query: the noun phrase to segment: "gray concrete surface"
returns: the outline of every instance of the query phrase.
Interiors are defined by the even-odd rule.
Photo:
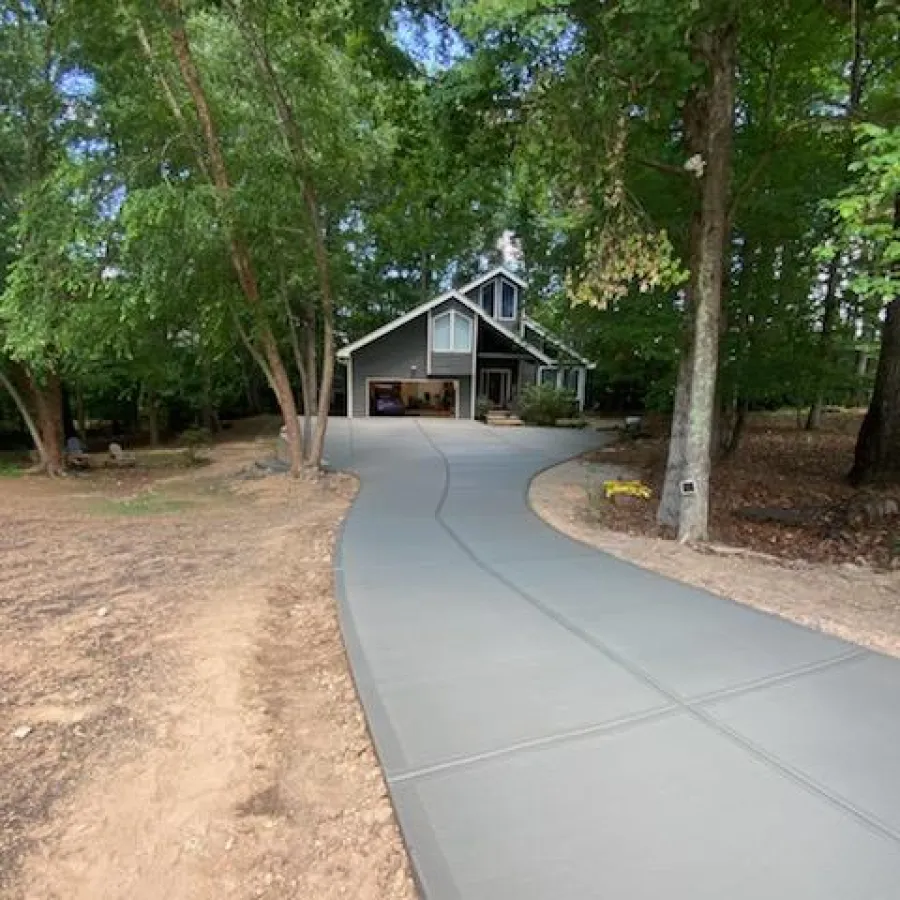
[[[423,420],[336,420],[331,423],[328,453],[332,465],[357,471],[362,488],[345,526],[336,566],[341,622],[355,678],[422,894],[429,900],[893,900],[900,896],[900,663],[644,571],[565,538],[538,520],[526,506],[527,484],[537,471],[600,443],[605,437],[578,431],[488,428],[476,423]]]

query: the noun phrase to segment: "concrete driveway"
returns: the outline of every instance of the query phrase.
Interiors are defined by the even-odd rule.
[[[535,472],[601,442],[601,436],[561,430],[489,429],[479,424],[428,420],[335,420],[328,449],[332,463],[358,471],[363,486],[345,527],[337,567],[342,628],[359,691],[423,896],[431,900],[896,900],[900,895],[900,663],[631,566],[564,537],[539,521],[526,506],[526,486]]]

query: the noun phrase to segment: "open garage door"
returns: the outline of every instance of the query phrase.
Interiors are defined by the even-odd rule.
[[[453,380],[432,379],[426,380],[368,379],[368,415],[373,416],[426,416],[452,418],[458,417],[459,383]]]

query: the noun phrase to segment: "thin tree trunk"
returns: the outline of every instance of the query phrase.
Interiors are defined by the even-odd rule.
[[[737,451],[740,445],[744,432],[749,410],[749,404],[747,400],[743,398],[738,398],[736,405],[735,415],[723,447],[723,458],[731,458]]]
[[[227,224],[232,262],[246,301],[259,320],[259,341],[270,378],[270,382],[282,412],[291,463],[291,473],[298,476],[303,464],[303,456],[299,423],[291,384],[274,334],[262,308],[258,282],[248,246],[239,233],[230,210],[231,183],[219,139],[199,73],[195,65],[183,19],[180,0],[160,0],[163,8],[173,16],[170,33],[173,48],[184,83],[193,101],[205,140],[212,177]]]
[[[152,447],[158,447],[160,443],[159,412],[159,403],[158,396],[154,390],[148,388],[147,395],[146,408],[148,421],[150,442]]]
[[[315,308],[310,304],[307,308],[307,317],[305,335],[305,341],[306,347],[304,357],[306,369],[306,379],[309,386],[309,401],[310,419],[305,423],[306,437],[311,447],[312,437],[312,426],[311,417],[312,411],[318,409],[318,377],[317,354],[317,325]]]
[[[83,388],[79,383],[76,388],[75,398],[76,406],[76,426],[79,437],[83,445],[87,446],[87,428],[86,411]]]
[[[76,434],[75,423],[75,416],[72,408],[70,392],[65,384],[61,382],[62,423],[63,421],[63,436],[66,441]]]
[[[851,23],[853,31],[853,53],[849,77],[849,100],[847,112],[844,159],[844,169],[849,169],[854,157],[855,142],[853,130],[861,104],[865,77],[864,66],[865,46],[862,17],[861,0],[851,0]],[[837,289],[840,278],[839,258],[836,254],[829,265],[823,308],[822,327],[820,345],[820,361],[826,371],[834,365],[834,331],[837,324],[840,305]],[[825,400],[821,377],[812,403],[806,425],[807,430],[815,430],[821,426],[822,411]]]
[[[302,440],[304,451],[304,461],[308,461],[308,454],[311,447],[312,429],[312,410],[314,405],[315,383],[315,375],[310,379],[307,358],[309,351],[309,341],[308,322],[304,336],[307,349],[306,355],[301,348],[299,335],[286,285],[282,277],[280,287],[284,304],[292,350],[296,368],[300,378],[303,415],[303,423]],[[313,333],[312,342],[312,351],[315,352],[315,336]]]
[[[838,257],[836,256],[829,262],[825,295],[823,303],[823,313],[820,346],[820,363],[827,368],[833,363],[833,333],[837,323],[839,307],[837,292],[840,271]],[[822,410],[825,400],[821,379],[811,405],[805,428],[809,430],[815,430],[821,427]]]
[[[683,492],[678,531],[678,541],[704,541],[708,538],[709,485],[711,462],[711,445],[715,403],[722,293],[732,161],[736,26],[730,22],[703,34],[700,48],[708,62],[710,78],[705,135],[705,168],[701,185],[700,237],[696,262],[697,276],[689,419],[685,473],[693,489]]]
[[[7,390],[24,422],[34,444],[41,466],[46,468],[48,456],[40,431],[25,402],[12,380],[0,366],[0,384]]]

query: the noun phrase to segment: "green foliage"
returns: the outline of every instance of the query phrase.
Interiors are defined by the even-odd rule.
[[[558,420],[572,416],[577,408],[574,392],[548,385],[534,384],[525,388],[520,395],[518,402],[518,413],[525,423],[541,426],[555,426]]]
[[[188,459],[191,464],[198,464],[204,461],[203,451],[209,448],[212,442],[212,436],[209,430],[205,428],[193,427],[184,431],[179,438],[179,442],[187,448],[187,453]]]
[[[900,125],[889,128],[868,124],[858,128],[859,141],[858,158],[850,168],[857,176],[854,183],[833,203],[842,223],[842,236],[846,246],[864,259],[864,265],[853,280],[852,287],[859,295],[885,303],[900,293],[900,194]]]

